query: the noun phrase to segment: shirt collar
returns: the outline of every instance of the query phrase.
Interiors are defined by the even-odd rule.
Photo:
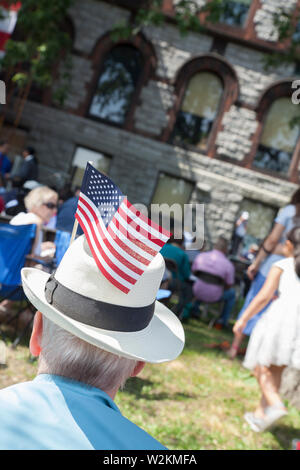
[[[109,396],[108,394],[100,389],[72,379],[62,376],[51,374],[42,374],[37,375],[34,379],[35,382],[50,382],[55,384],[59,388],[65,388],[70,387],[83,395],[87,395],[94,398],[99,399],[107,406],[111,408],[120,413],[119,409],[115,403]]]

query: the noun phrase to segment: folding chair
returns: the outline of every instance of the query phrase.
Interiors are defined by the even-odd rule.
[[[71,233],[69,232],[62,231],[58,230],[56,230],[56,235],[54,241],[54,242],[56,246],[55,258],[55,262],[56,266],[58,266],[70,244],[71,237]]]
[[[210,309],[210,311],[213,315],[208,325],[210,329],[220,317],[222,312],[221,308],[223,304],[223,301],[213,302],[202,302],[200,298],[199,300],[203,305],[203,311],[202,318],[207,318],[208,314],[209,306],[213,305],[218,304],[218,309]],[[224,287],[224,279],[219,276],[203,271],[197,270],[199,271],[193,272],[194,276],[208,284]]]
[[[172,277],[170,281],[169,287],[167,288],[171,293],[167,299],[166,299],[165,303],[169,304],[174,295],[178,297],[177,301],[174,305],[170,307],[174,312],[175,313],[177,313],[178,307],[179,302],[180,304],[180,282],[178,274],[178,267],[176,261],[172,259],[164,257],[165,265],[167,270],[171,273]]]
[[[172,273],[172,278],[168,288],[171,292],[170,298],[166,299],[165,304],[170,305],[171,310],[181,319],[185,305],[190,301],[190,297],[193,295],[188,292],[192,290],[191,289],[188,284],[188,281],[180,281],[178,270],[179,272],[178,266],[175,260],[168,258],[164,257],[166,268]],[[174,294],[177,298],[177,302],[171,306]]]
[[[22,306],[12,317],[2,323],[2,326],[7,325],[18,319],[22,312],[28,308],[32,311],[32,317],[23,330],[13,343],[13,348],[17,345],[30,327],[32,323],[34,315],[34,311],[32,306],[27,300],[23,291],[21,280],[21,269],[25,266],[27,256],[31,251],[32,245],[34,240],[36,229],[36,225],[24,225],[16,226],[3,223],[0,223],[0,296],[1,300],[26,301],[26,307]],[[4,340],[5,335],[1,329],[0,333]]]

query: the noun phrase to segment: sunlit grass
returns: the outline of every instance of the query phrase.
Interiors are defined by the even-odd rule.
[[[124,390],[117,395],[116,402],[124,416],[133,421],[170,449],[244,450],[269,449],[291,449],[292,439],[300,438],[300,411],[288,405],[289,413],[272,431],[258,434],[252,431],[242,417],[245,412],[254,409],[260,397],[259,390],[255,378],[241,365],[241,358],[233,361],[229,360],[224,351],[207,347],[211,343],[220,343],[225,340],[230,342],[232,337],[231,333],[210,329],[201,321],[194,319],[184,325],[186,336],[186,344],[182,355],[175,361],[157,365],[147,364],[139,377],[129,379]],[[22,381],[30,380],[36,375],[37,363],[31,361],[26,343],[21,345],[15,350],[8,349],[7,367],[0,369],[0,388]]]
[[[129,379],[124,391],[118,395],[117,402],[124,415],[142,427],[170,449],[246,449],[250,450],[261,449],[290,449],[292,439],[300,437],[300,411],[289,406],[289,414],[271,431],[259,434],[253,433],[243,418],[245,411],[254,409],[260,397],[259,390],[255,379],[241,364],[241,360],[230,361],[222,350],[207,348],[207,344],[231,339],[231,333],[208,329],[206,325],[198,320],[191,320],[185,325],[186,337],[186,345],[182,355],[176,360],[170,363],[159,365],[147,365],[139,378]]]

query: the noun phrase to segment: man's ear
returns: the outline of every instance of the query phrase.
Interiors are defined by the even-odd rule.
[[[136,366],[135,366],[134,370],[131,375],[131,377],[135,377],[136,376],[141,372],[145,365],[145,362],[141,361],[138,361]]]
[[[42,315],[40,311],[37,311],[35,315],[34,320],[33,328],[30,340],[30,351],[33,356],[39,356],[41,351],[41,346],[40,346],[42,335]]]

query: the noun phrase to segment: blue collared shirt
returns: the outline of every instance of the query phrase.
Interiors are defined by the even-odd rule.
[[[0,450],[122,450],[126,449],[131,450],[165,450],[163,446],[148,434],[123,416],[114,402],[106,393],[97,388],[56,375],[40,374],[33,381],[18,384],[0,390]]]

